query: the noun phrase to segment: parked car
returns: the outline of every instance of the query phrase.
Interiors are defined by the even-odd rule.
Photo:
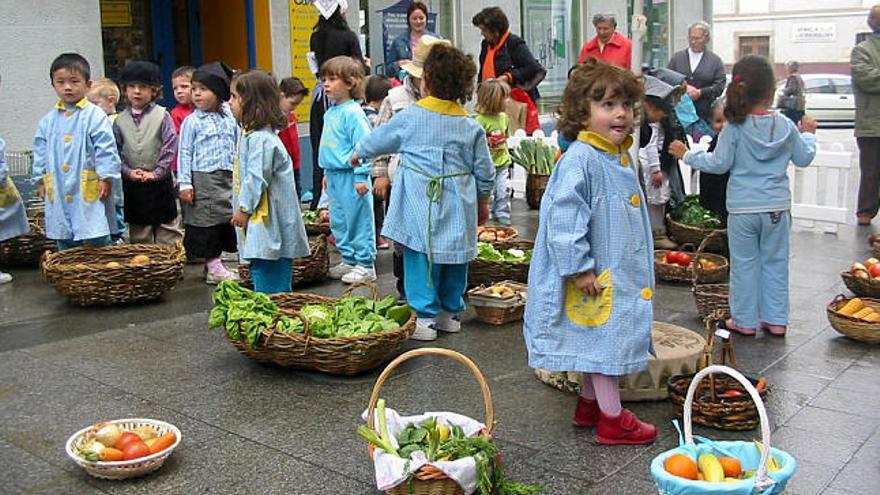
[[[821,124],[853,124],[855,116],[855,103],[852,89],[851,76],[839,74],[801,74],[805,87],[806,105],[805,112],[816,119]],[[778,102],[785,84],[785,79],[778,82],[774,103]]]

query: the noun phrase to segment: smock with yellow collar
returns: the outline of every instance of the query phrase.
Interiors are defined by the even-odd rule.
[[[619,147],[596,133],[582,132],[562,157],[553,172],[542,200],[539,227],[529,273],[529,294],[525,315],[524,334],[531,367],[560,371],[591,372],[617,376],[645,370],[650,346],[653,315],[653,243],[647,212],[636,172],[627,152],[631,138]],[[591,297],[574,286],[571,277],[593,269],[604,288],[599,297]]]

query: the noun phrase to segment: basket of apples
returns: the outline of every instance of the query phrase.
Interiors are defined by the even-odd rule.
[[[716,283],[723,282],[727,275],[729,268],[728,260],[723,256],[709,253],[704,253],[699,250],[695,253],[691,244],[684,244],[679,251],[654,250],[654,260],[655,276],[659,279],[670,282],[692,283],[696,277],[700,283]]]
[[[880,298],[880,260],[872,257],[868,259],[863,263],[856,262],[851,265],[849,270],[841,273],[841,276],[848,289],[858,296],[865,297]]]

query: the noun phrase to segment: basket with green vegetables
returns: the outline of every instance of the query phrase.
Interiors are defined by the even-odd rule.
[[[320,217],[320,211],[316,210],[306,210],[301,213],[303,221],[307,234],[312,236],[321,234],[330,235],[331,232],[329,223],[323,222]]]
[[[477,242],[477,257],[469,263],[468,272],[468,282],[469,286],[489,285],[506,280],[527,283],[529,267],[535,242],[524,240],[514,240],[501,243],[492,244],[481,242]]]
[[[519,144],[510,150],[510,154],[513,161],[524,168],[529,174],[538,175],[550,175],[555,165],[555,161],[558,148],[544,143],[542,139],[521,139]]]
[[[721,225],[721,220],[718,214],[702,207],[700,204],[698,195],[690,195],[672,209],[672,218],[681,223],[694,227],[706,229],[718,229]]]

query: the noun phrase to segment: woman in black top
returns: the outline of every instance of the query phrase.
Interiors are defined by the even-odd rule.
[[[319,16],[319,19],[310,38],[310,49],[314,54],[318,68],[327,60],[337,56],[350,56],[364,63],[365,73],[368,73],[357,34],[350,29],[339,7],[329,17]],[[323,171],[318,164],[318,153],[324,122],[324,114],[331,104],[325,96],[322,83],[320,77],[313,92],[312,105],[310,111],[310,142],[312,147],[313,165],[313,196],[310,206],[312,210],[317,208],[323,189]]]
[[[522,38],[509,32],[509,21],[501,8],[497,7],[488,7],[476,14],[472,19],[473,25],[479,28],[483,37],[479,59],[480,64],[479,81],[496,78],[504,81],[513,87],[524,87],[531,98],[536,102],[540,97],[536,84],[531,88],[533,80],[542,71],[542,67],[537,61]],[[494,54],[493,59],[487,66],[486,56],[490,52]]]

